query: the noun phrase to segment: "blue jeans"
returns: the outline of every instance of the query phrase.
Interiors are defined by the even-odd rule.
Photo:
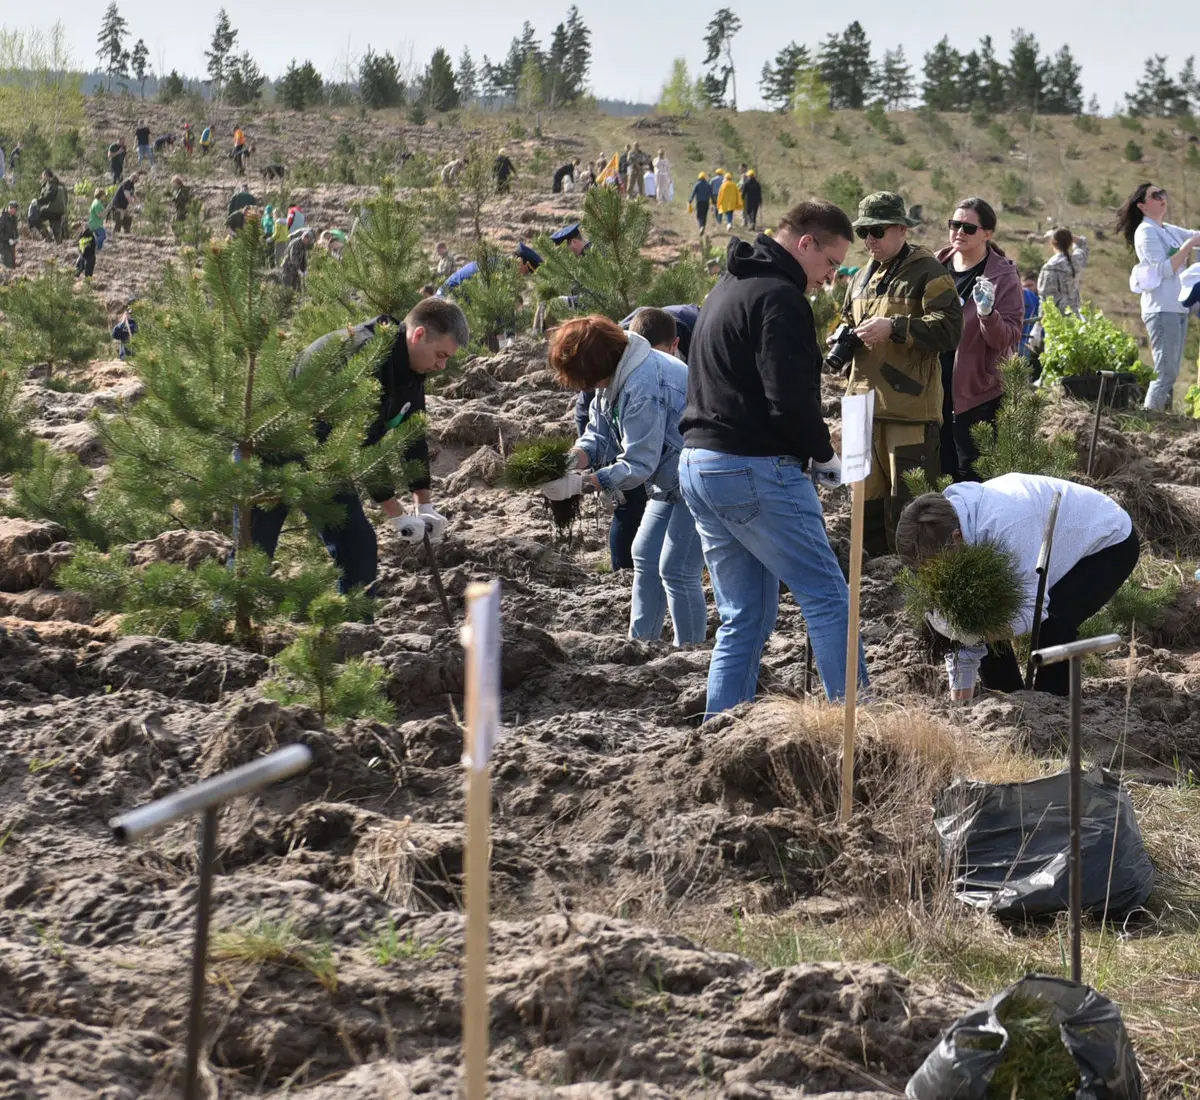
[[[701,544],[692,515],[684,501],[651,500],[647,505],[633,545],[634,574],[629,637],[636,639],[658,640],[662,634],[665,613],[669,610],[674,630],[674,645],[679,646],[704,641],[707,627],[707,612],[702,583],[703,557]]]
[[[96,252],[101,251],[106,240],[107,234],[105,227],[101,227],[92,231],[96,239]]]
[[[611,568],[615,571],[635,568],[633,548],[647,505],[647,493],[644,486],[637,486],[623,491],[624,503],[616,505],[610,524],[609,541]]]
[[[1145,409],[1169,410],[1172,406],[1174,387],[1181,368],[1189,315],[1185,313],[1155,312],[1144,317],[1153,357],[1156,376],[1148,388],[1144,403]]]
[[[151,145],[137,145],[137,162],[140,167],[144,160],[148,160],[152,168],[154,164],[154,155]]]
[[[827,537],[816,488],[794,457],[744,457],[685,446],[680,457],[680,487],[696,521],[721,620],[709,670],[706,719],[754,698],[763,648],[776,623],[780,581],[786,584],[804,615],[816,664],[828,699],[835,701],[845,696],[849,589]],[[859,683],[867,685],[865,658],[859,645]]]
[[[327,526],[318,532],[340,573],[338,588],[344,594],[356,586],[367,588],[376,581],[378,549],[375,530],[366,516],[359,496],[352,491],[335,495],[333,501],[345,509],[344,522],[339,526]],[[256,508],[252,511],[251,526],[252,543],[270,557],[274,555],[289,509],[283,504],[267,510]]]

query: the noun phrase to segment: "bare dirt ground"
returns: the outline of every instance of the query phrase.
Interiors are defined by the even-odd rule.
[[[317,760],[307,775],[223,811],[208,1008],[212,1095],[355,1098],[456,1094],[459,1062],[463,795],[460,769],[463,659],[457,630],[446,626],[423,558],[381,532],[383,604],[374,624],[350,628],[345,647],[383,663],[400,718],[395,726],[360,721],[327,731],[314,713],[265,701],[255,688],[268,673],[268,657],[219,646],[118,636],[74,596],[53,590],[50,570],[72,552],[54,525],[0,520],[0,1038],[0,1097],[167,1097],[180,1070],[194,892],[194,825],[179,825],[142,847],[118,848],[105,825],[111,815],[289,742],[309,744]],[[438,558],[456,617],[469,582],[500,577],[503,587],[504,738],[494,759],[494,892],[491,1082],[497,1095],[868,1097],[894,1095],[969,997],[954,984],[913,981],[882,965],[819,962],[771,969],[696,945],[673,930],[880,896],[914,868],[931,872],[926,837],[891,818],[877,794],[894,768],[885,747],[863,751],[858,794],[864,809],[849,831],[835,827],[836,767],[792,740],[767,703],[699,727],[709,647],[680,650],[626,638],[629,577],[603,572],[606,518],[587,511],[570,544],[555,544],[549,517],[534,498],[495,488],[503,445],[568,428],[571,397],[555,386],[537,346],[525,341],[493,358],[470,361],[430,399],[436,496],[452,527]],[[1029,695],[983,698],[953,710],[940,699],[939,660],[903,618],[890,558],[866,566],[863,629],[879,703],[864,715],[864,737],[902,713],[966,732],[986,753],[1061,756],[1067,725],[1066,701]],[[1154,777],[1200,766],[1200,672],[1196,589],[1185,588],[1171,636],[1141,644],[1132,685],[1117,665],[1089,679],[1084,715],[1090,757]],[[137,387],[124,363],[92,366],[92,393],[55,393],[30,382],[38,434],[102,467],[106,458],[84,417]],[[1177,484],[1200,482],[1194,439],[1149,423],[1143,436],[1106,427],[1102,455],[1123,477],[1131,454],[1155,469],[1169,450]],[[763,686],[778,694],[802,694],[803,619],[788,597],[764,662]],[[138,553],[182,560],[223,552],[221,534],[163,535]],[[831,536],[844,549],[848,508],[840,491],[827,498]],[[1181,523],[1200,516],[1181,495]],[[1063,409],[1072,424],[1087,410]]]

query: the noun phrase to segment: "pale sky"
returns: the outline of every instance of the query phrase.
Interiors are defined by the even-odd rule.
[[[1132,16],[1129,3],[1112,0],[1058,0],[1047,7],[1011,4],[918,5],[917,10],[881,0],[862,0],[853,6],[805,5],[808,11],[773,0],[725,0],[742,18],[743,28],[733,44],[741,108],[761,106],[757,86],[762,64],[791,39],[814,46],[829,32],[840,32],[853,16],[863,24],[876,54],[901,44],[919,80],[922,56],[944,34],[965,53],[984,32],[993,35],[1001,59],[1006,58],[1013,28],[1021,24],[1034,31],[1045,54],[1067,42],[1081,66],[1086,101],[1095,92],[1106,115],[1134,84],[1148,55],[1166,52],[1171,73],[1178,71],[1188,53],[1200,53],[1200,25],[1188,7],[1153,7],[1145,19]],[[477,60],[486,52],[494,62],[502,58],[525,18],[532,22],[544,44],[568,7],[566,0],[528,0],[517,6],[482,0],[400,5],[360,0],[290,0],[286,3],[231,0],[224,5],[239,35],[236,50],[248,49],[269,77],[279,77],[290,59],[310,59],[326,76],[341,75],[347,53],[355,60],[369,46],[424,64],[436,46],[444,45],[455,59],[465,44]],[[722,0],[655,0],[581,0],[578,6],[593,35],[592,92],[601,97],[654,103],[674,57],[684,56],[695,74],[702,56],[704,27]],[[220,3],[118,0],[134,41],[142,36],[149,47],[152,67],[200,76]],[[40,23],[64,22],[81,67],[95,67],[95,43],[106,0],[51,0],[35,9]]]

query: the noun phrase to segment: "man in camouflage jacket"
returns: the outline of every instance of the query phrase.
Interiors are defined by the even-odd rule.
[[[858,270],[847,292],[842,317],[865,345],[854,351],[847,392],[875,391],[873,457],[871,474],[865,483],[864,547],[871,556],[894,553],[896,524],[909,494],[902,475],[908,470],[923,469],[932,484],[940,473],[939,430],[943,402],[939,355],[956,348],[962,332],[962,305],[950,273],[927,248],[907,242],[908,228],[919,223],[906,215],[901,196],[883,191],[862,199],[854,229],[866,245],[871,261]]]

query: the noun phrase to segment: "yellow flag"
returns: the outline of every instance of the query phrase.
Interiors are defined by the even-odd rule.
[[[619,154],[614,154],[606,166],[603,172],[601,183],[606,182],[619,174]]]

